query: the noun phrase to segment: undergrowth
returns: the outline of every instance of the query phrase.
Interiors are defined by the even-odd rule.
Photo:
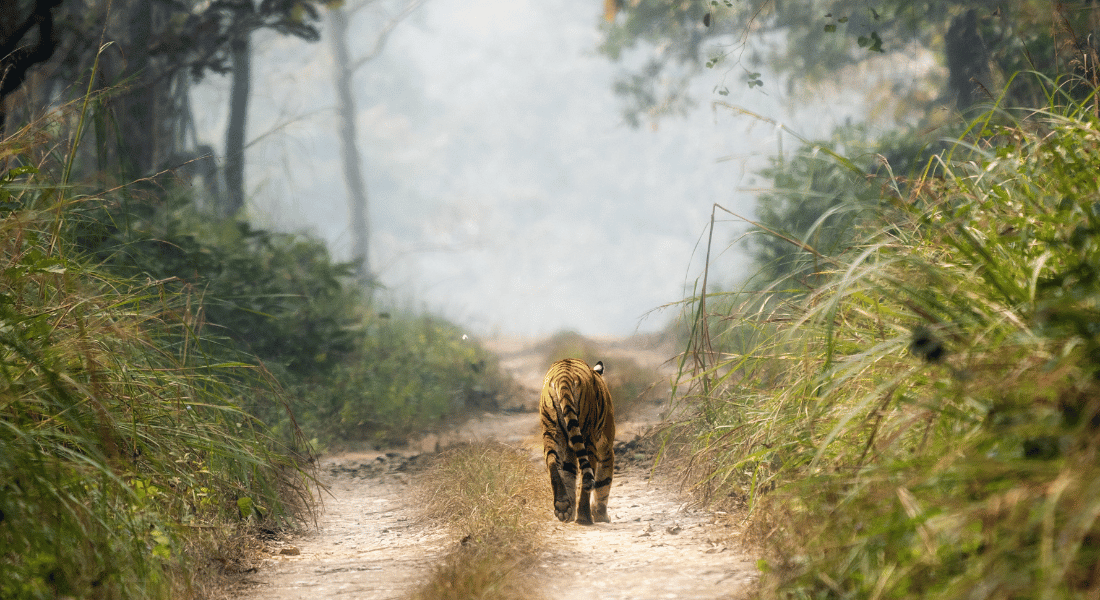
[[[461,328],[435,316],[398,313],[366,316],[354,351],[323,380],[302,381],[289,389],[301,409],[301,426],[329,446],[365,443],[378,447],[404,441],[412,434],[440,428],[450,419],[459,418],[473,411],[495,409],[509,383],[495,356],[463,334]]]
[[[824,256],[803,241],[797,249],[819,265],[812,280],[776,282],[765,294],[699,295],[692,300],[695,317],[681,399],[695,408],[695,489],[709,500],[742,502],[751,510],[752,534],[765,550],[761,596],[789,598],[1050,598],[1095,597],[1100,591],[1100,220],[1100,124],[1091,104],[1076,104],[1052,87],[1050,109],[1024,112],[996,108],[972,122],[965,136],[908,179],[892,175],[866,180],[877,201],[863,211],[855,241],[843,251]],[[834,155],[844,169],[852,162]]]
[[[527,600],[539,597],[530,575],[541,546],[539,525],[542,521],[535,499],[547,497],[548,490],[541,473],[525,451],[503,445],[487,443],[460,447],[448,451],[421,477],[425,516],[448,525],[459,542],[441,561],[429,580],[411,595],[413,599],[436,600],[477,598],[487,600]]]
[[[474,408],[490,408],[505,382],[494,359],[452,324],[431,316],[400,311],[380,312],[350,282],[348,266],[334,262],[322,243],[302,235],[255,230],[244,223],[202,215],[185,189],[160,176],[119,184],[90,151],[80,149],[80,133],[96,102],[60,108],[0,140],[0,598],[148,598],[200,596],[242,556],[253,534],[299,524],[311,516],[314,486],[309,457],[320,447],[390,443]]]
[[[80,207],[102,200],[75,186],[59,184],[57,157],[41,153],[43,131],[24,131],[0,143],[0,158],[9,166],[0,177],[0,598],[149,598],[200,594],[205,560],[242,529],[259,524],[273,529],[296,522],[310,511],[312,478],[287,450],[270,438],[264,425],[241,408],[254,396],[279,397],[277,384],[261,367],[238,360],[212,359],[209,341],[198,333],[201,321],[195,297],[168,289],[162,282],[116,276],[91,264],[66,235],[66,223]]]
[[[280,382],[293,409],[293,415],[272,398],[259,394],[243,407],[265,421],[285,443],[305,452],[296,435],[300,427],[315,450],[365,444],[376,446],[399,443],[412,433],[439,427],[445,420],[475,409],[493,409],[507,383],[494,357],[451,322],[431,315],[405,310],[382,310],[368,302],[353,282],[351,265],[335,262],[322,242],[301,235],[255,229],[243,222],[212,219],[199,213],[188,197],[170,189],[168,194],[132,193],[142,201],[84,207],[68,227],[84,252],[95,260],[100,268],[123,277],[154,278],[170,292],[192,297],[204,337],[213,342],[209,350],[229,360],[246,359],[263,366]]]

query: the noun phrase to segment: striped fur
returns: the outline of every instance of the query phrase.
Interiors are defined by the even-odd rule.
[[[574,520],[579,524],[608,521],[607,502],[613,477],[615,425],[613,404],[610,393],[603,379],[603,363],[599,362],[592,368],[580,359],[564,359],[553,364],[545,377],[540,400],[540,411],[545,458],[554,495],[554,509],[557,519],[566,522]],[[581,475],[580,499],[577,503],[577,473]]]

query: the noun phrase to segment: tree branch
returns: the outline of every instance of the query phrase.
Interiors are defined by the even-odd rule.
[[[350,71],[354,72],[367,63],[375,59],[382,51],[388,38],[400,22],[402,21],[423,4],[426,0],[412,0],[396,15],[388,21],[379,33],[372,50],[352,63]]]

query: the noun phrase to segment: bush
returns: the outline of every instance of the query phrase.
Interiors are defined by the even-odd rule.
[[[293,403],[293,415],[277,400],[259,395],[242,406],[275,430],[284,442],[304,451],[296,438],[299,427],[316,442],[330,447],[360,442],[375,444],[399,443],[413,432],[438,426],[446,417],[464,413],[468,408],[491,408],[503,383],[495,361],[473,341],[463,339],[460,329],[435,317],[374,312],[351,277],[351,265],[334,262],[322,243],[303,235],[256,230],[241,222],[204,218],[184,197],[151,197],[124,210],[123,204],[86,209],[70,227],[86,252],[107,269],[124,276],[149,278],[193,300],[197,327],[211,343],[208,350],[228,359],[246,359],[273,372]]]
[[[292,389],[302,410],[303,426],[329,444],[364,442],[377,446],[402,442],[412,433],[438,428],[448,417],[459,416],[476,409],[495,409],[506,383],[495,358],[454,325],[431,315],[386,314],[367,319],[361,341],[355,353],[322,384],[307,383]]]
[[[352,353],[356,344],[355,325],[363,304],[359,292],[347,284],[352,274],[352,265],[333,262],[322,242],[300,235],[253,229],[242,221],[212,219],[195,211],[188,197],[172,192],[165,197],[145,197],[142,202],[115,205],[86,211],[72,226],[74,236],[82,241],[82,249],[106,268],[125,277],[151,278],[176,291],[193,296],[202,315],[200,324],[210,335],[225,338],[230,353],[245,353],[260,358],[269,369],[298,378],[321,378]]]
[[[291,523],[305,506],[287,498],[309,500],[308,475],[266,435],[264,426],[239,408],[252,395],[279,397],[272,381],[260,370],[243,363],[208,360],[207,342],[198,334],[192,300],[161,285],[114,277],[86,263],[62,232],[74,206],[96,202],[85,196],[68,203],[57,183],[30,166],[10,169],[0,181],[0,408],[0,598],[152,598],[187,590],[195,579],[182,571],[194,566],[193,547],[209,549],[239,526],[262,519],[270,528]],[[5,140],[2,153],[11,161],[24,161],[18,137]]]
[[[708,359],[694,389],[700,409],[696,465],[704,465],[699,490],[715,498],[744,498],[752,506],[755,536],[769,551],[763,594],[770,597],[1076,597],[1097,590],[1100,470],[1095,462],[1100,443],[1100,235],[1100,122],[1081,105],[1055,106],[1017,120],[1007,111],[993,111],[973,123],[967,137],[909,181],[893,178],[877,183],[884,192],[881,207],[861,223],[862,242],[832,259],[822,282],[804,297],[758,302],[754,344],[744,354]]]

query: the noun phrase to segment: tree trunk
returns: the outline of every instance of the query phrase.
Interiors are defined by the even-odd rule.
[[[229,120],[226,133],[225,184],[225,201],[221,211],[223,216],[236,217],[243,207],[245,199],[244,160],[247,109],[250,96],[251,58],[250,33],[242,32],[230,45],[232,65],[232,77]]]
[[[151,63],[149,51],[151,30],[153,22],[153,3],[138,1],[129,4],[128,43],[129,52],[126,58],[125,74],[132,79],[132,86],[120,98],[121,112],[117,134],[121,143],[120,156],[123,166],[123,176],[131,180],[154,173],[157,147],[159,140],[160,124],[156,122],[155,111],[158,98],[157,88],[150,70]]]
[[[993,100],[993,95],[999,91],[994,88],[991,80],[989,51],[978,31],[976,11],[972,9],[961,15],[954,18],[945,37],[945,56],[949,75],[948,82],[949,88],[956,100],[956,106],[962,112],[974,105],[985,100]]]
[[[357,143],[356,106],[352,88],[354,68],[349,57],[347,37],[348,15],[342,8],[333,8],[329,14],[332,32],[331,37],[335,63],[335,83],[337,95],[337,109],[344,175],[349,201],[350,222],[352,231],[354,259],[357,263],[356,276],[368,298],[374,286],[374,275],[371,268],[369,249],[370,232],[369,225],[369,198],[361,168],[362,159]]]

